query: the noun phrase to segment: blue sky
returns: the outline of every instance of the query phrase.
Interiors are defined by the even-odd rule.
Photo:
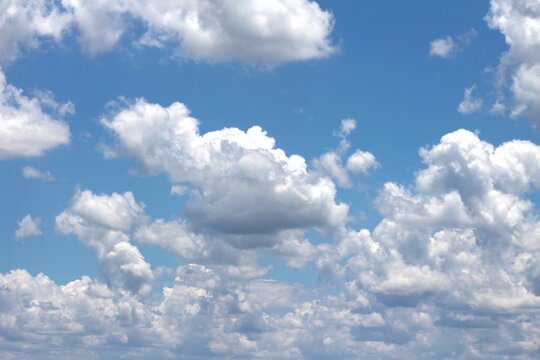
[[[537,209],[540,180],[540,2],[533,0],[454,1],[450,2],[262,0],[140,1],[0,0],[0,358],[12,359],[103,359],[130,358],[401,359],[537,358],[540,352],[540,222]]]

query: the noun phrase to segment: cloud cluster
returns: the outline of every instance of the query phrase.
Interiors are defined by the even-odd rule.
[[[412,358],[503,359],[510,355],[520,358],[533,358],[539,353],[540,317],[540,247],[537,240],[540,233],[540,221],[528,195],[540,186],[540,146],[527,141],[514,140],[495,147],[467,130],[459,130],[442,137],[440,143],[419,151],[425,167],[417,173],[413,187],[388,182],[380,191],[375,203],[384,219],[372,230],[340,227],[331,243],[314,244],[302,237],[304,230],[290,230],[268,246],[275,257],[289,266],[300,269],[310,262],[323,280],[317,287],[260,278],[269,274],[257,261],[268,252],[255,248],[232,246],[229,241],[190,226],[187,220],[151,220],[131,193],[98,195],[86,190],[76,192],[71,205],[56,218],[58,232],[75,234],[85,244],[95,249],[106,284],[85,277],[60,287],[43,275],[32,276],[22,269],[0,275],[0,343],[4,357],[31,358],[31,352],[68,357],[67,351],[76,345],[80,358],[115,357],[120,350],[125,356],[136,347],[140,358],[171,357],[262,357],[270,359],[355,358],[378,359]],[[199,147],[204,146],[204,136],[221,139],[223,133],[196,134],[196,121],[186,115],[175,122],[176,137],[193,141],[175,143],[174,165],[189,163],[188,148],[203,159],[213,159]],[[177,256],[179,267],[167,270],[175,279],[165,284],[156,283],[156,275],[164,270],[152,270],[130,238],[142,243],[152,243]],[[170,171],[152,157],[139,159],[149,171]],[[249,134],[234,129],[231,144]],[[167,122],[161,107],[146,108],[145,104],[146,115],[154,110]],[[146,297],[151,288],[162,291],[159,299]],[[123,116],[145,123],[129,109]],[[245,139],[242,144],[260,152],[260,147]],[[329,296],[325,288],[329,283],[339,287]],[[117,129],[133,129],[125,122],[116,122]],[[270,138],[259,132],[259,145]],[[272,154],[274,143],[262,148]],[[167,134],[159,125],[154,131]],[[146,149],[140,153],[147,156],[153,152]],[[187,176],[179,169],[175,176]],[[15,344],[25,342],[25,350]]]
[[[499,30],[504,36],[506,43],[510,46],[509,51],[502,55],[498,73],[500,85],[504,85],[508,79],[512,82],[510,88],[514,96],[514,103],[512,107],[511,115],[516,116],[528,112],[532,122],[538,127],[540,122],[540,4],[534,0],[491,0],[490,5],[490,10],[485,19],[491,28]]]
[[[47,150],[60,145],[68,145],[70,138],[69,126],[64,122],[58,119],[67,113],[73,113],[73,107],[72,103],[62,104],[55,102],[50,93],[41,92],[35,97],[24,96],[21,90],[6,82],[4,74],[0,70],[0,160],[15,157],[25,157],[42,155]]]
[[[368,152],[357,149],[354,153],[349,156],[343,166],[343,159],[350,147],[350,143],[346,138],[356,127],[356,120],[352,119],[342,119],[340,128],[336,131],[334,131],[334,135],[341,138],[341,140],[338,147],[321,155],[318,159],[315,160],[315,165],[322,173],[326,174],[335,180],[339,186],[346,188],[352,187],[353,183],[351,179],[350,173],[359,174],[366,174],[371,170],[380,166],[376,160],[374,155]]]
[[[119,1],[62,0],[37,0],[27,1],[1,0],[0,5],[3,14],[0,21],[0,60],[5,63],[12,61],[25,49],[31,49],[46,41],[60,42],[64,38],[75,35],[79,41],[83,52],[92,55],[110,51],[118,45],[130,28],[142,25],[144,30],[141,36],[127,39],[136,45],[170,49],[173,55],[182,58],[215,62],[236,61],[247,63],[279,64],[283,62],[327,57],[336,51],[329,37],[333,29],[334,18],[330,12],[321,10],[316,2],[308,0],[246,0],[158,1],[125,0]]]

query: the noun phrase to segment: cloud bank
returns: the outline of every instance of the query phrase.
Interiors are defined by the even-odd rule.
[[[538,236],[540,225],[533,203],[526,197],[540,185],[540,146],[527,141],[514,140],[495,147],[465,129],[444,135],[438,144],[419,150],[424,165],[411,186],[388,182],[381,189],[375,203],[383,218],[375,228],[355,230],[345,223],[333,236],[333,242],[316,244],[304,237],[305,228],[289,228],[289,219],[273,220],[273,229],[286,229],[275,241],[254,247],[229,241],[227,229],[208,233],[189,218],[173,220],[151,219],[132,193],[95,194],[88,190],[77,191],[70,206],[56,218],[57,231],[63,234],[72,233],[96,252],[105,283],[84,276],[60,287],[43,274],[33,276],[21,269],[0,275],[2,310],[0,314],[0,341],[4,358],[32,358],[32,353],[53,354],[55,358],[71,357],[74,350],[80,358],[111,358],[122,354],[141,358],[174,357],[202,358],[215,357],[262,357],[271,359],[354,358],[378,359],[413,358],[477,358],[502,359],[509,355],[533,359],[540,349],[536,340],[540,334],[540,273]],[[149,172],[161,171],[192,186],[202,187],[198,196],[205,197],[203,174],[214,184],[213,165],[232,183],[245,181],[236,177],[244,156],[261,156],[269,164],[263,168],[264,179],[250,180],[252,188],[266,189],[265,202],[280,206],[279,194],[269,190],[285,179],[298,188],[301,182],[311,183],[304,162],[292,162],[260,128],[246,132],[230,129],[198,135],[196,122],[181,103],[165,108],[139,100],[103,122],[117,134],[115,153],[135,156]],[[301,269],[310,262],[321,277],[340,286],[332,295],[325,293],[324,286],[313,288],[302,284],[271,280],[267,269],[257,262],[269,250],[287,266]],[[177,256],[178,267],[168,270],[175,280],[165,284],[155,283],[161,269],[151,269],[136,244],[155,244]],[[149,145],[141,135],[151,128],[162,135]],[[224,151],[218,166],[211,149],[218,146]],[[248,223],[267,215],[256,212],[241,220]],[[207,160],[194,168],[193,155]],[[279,208],[293,217],[297,208]],[[241,202],[247,208],[258,210],[254,202]],[[160,149],[176,149],[167,158]],[[218,183],[215,187],[228,194],[229,188]],[[158,298],[147,297],[152,290],[162,293]],[[337,206],[330,197],[325,201]]]

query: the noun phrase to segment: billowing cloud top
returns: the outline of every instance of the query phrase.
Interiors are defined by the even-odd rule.
[[[189,116],[189,112],[185,105],[176,102],[165,108],[157,104],[151,104],[139,98],[131,105],[108,118],[102,120],[103,124],[112,131],[118,143],[105,154],[112,156],[133,156],[140,162],[143,171],[151,173],[165,172],[172,182],[186,182],[192,184],[195,188],[185,210],[188,217],[194,221],[217,231],[233,234],[263,234],[289,229],[303,229],[316,228],[327,230],[340,226],[348,217],[348,205],[341,203],[337,204],[334,199],[336,192],[334,184],[330,179],[310,172],[303,158],[297,155],[287,156],[283,150],[274,147],[275,141],[256,125],[245,132],[235,128],[228,128],[199,135],[197,120]]]

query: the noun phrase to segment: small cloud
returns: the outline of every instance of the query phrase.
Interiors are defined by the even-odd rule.
[[[347,169],[348,169],[354,173],[367,173],[371,169],[379,167],[380,165],[376,160],[375,156],[371,153],[359,150],[355,150],[357,151],[351,155],[348,159],[346,165]]]
[[[506,110],[506,108],[505,104],[499,101],[496,101],[492,106],[490,110],[491,113],[494,114],[504,114]]]
[[[339,131],[338,136],[346,136],[350,134],[356,127],[356,120],[348,118],[349,119],[344,119],[341,121],[341,125]]]
[[[48,171],[43,172],[35,168],[30,166],[25,166],[22,170],[23,177],[28,178],[39,179],[46,182],[50,182],[55,180],[53,175]]]
[[[455,44],[452,38],[449,36],[444,39],[437,39],[433,40],[430,44],[430,50],[429,54],[432,56],[439,56],[445,58],[447,58],[455,48]]]
[[[476,89],[476,85],[474,85],[465,89],[464,94],[464,98],[462,102],[458,105],[458,111],[463,114],[467,114],[472,113],[477,111],[481,108],[483,104],[483,100],[479,98],[475,98],[471,93]]]
[[[430,44],[430,50],[429,54],[432,56],[438,56],[443,58],[447,58],[454,53],[455,53],[464,47],[469,46],[471,43],[473,38],[477,35],[477,31],[473,28],[472,29],[456,37],[455,40],[450,36],[433,40]]]
[[[15,235],[17,239],[25,237],[41,235],[42,233],[39,227],[41,222],[40,218],[33,219],[30,215],[26,215],[22,220],[18,222],[19,228],[16,230]]]
[[[183,185],[174,185],[171,187],[170,194],[173,195],[178,195],[180,196],[185,194],[191,189],[187,186]]]

